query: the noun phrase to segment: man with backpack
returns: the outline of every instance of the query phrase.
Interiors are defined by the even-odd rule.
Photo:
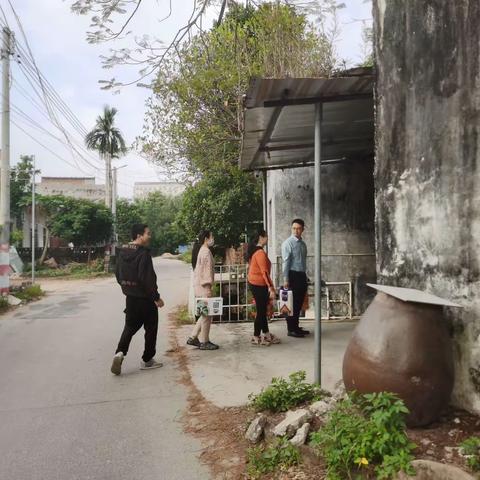
[[[151,238],[151,232],[147,224],[135,224],[132,229],[132,242],[117,250],[117,256],[116,277],[126,298],[125,319],[125,325],[111,367],[111,372],[118,376],[121,372],[121,367],[124,359],[127,354],[131,340],[134,334],[143,326],[145,331],[145,347],[142,359],[141,369],[152,369],[161,367],[163,363],[157,362],[154,358],[156,351],[156,341],[158,326],[158,309],[165,305],[158,292],[157,279],[153,266],[152,256],[148,248]]]

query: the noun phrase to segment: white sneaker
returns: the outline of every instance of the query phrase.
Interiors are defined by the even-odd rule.
[[[114,356],[111,368],[111,372],[116,375],[120,375],[121,373],[121,369],[122,363],[124,359],[124,355],[123,352],[119,352]]]
[[[149,360],[151,361],[146,362],[142,362],[141,367],[140,369],[143,370],[153,369],[162,367],[164,365],[160,362],[158,362],[154,359]]]

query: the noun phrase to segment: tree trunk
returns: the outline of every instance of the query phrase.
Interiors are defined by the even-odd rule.
[[[111,161],[111,156],[108,152],[104,154],[106,175],[105,173],[105,204],[110,211],[112,207],[112,194]]]
[[[49,245],[50,233],[48,227],[45,227],[46,231],[46,237],[42,254],[39,260],[39,265],[42,265],[44,262],[46,258],[48,250]]]

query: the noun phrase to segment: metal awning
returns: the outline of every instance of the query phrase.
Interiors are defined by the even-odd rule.
[[[240,166],[243,170],[260,170],[314,165],[314,142],[315,104],[323,103],[322,114],[322,162],[334,162],[345,159],[362,158],[373,155],[374,141],[373,77],[371,69],[357,69],[358,75],[327,78],[253,79],[245,99],[245,117]]]
[[[314,185],[315,275],[314,283],[315,291],[315,381],[321,384],[321,171],[321,165],[351,160],[360,160],[374,155],[374,130],[373,75],[372,69],[359,68],[334,78],[315,78],[253,79],[245,99],[245,116],[240,165],[243,170],[261,170],[282,169],[314,165]],[[266,177],[264,173],[264,200],[266,193]],[[264,201],[264,219],[266,219],[266,202]]]

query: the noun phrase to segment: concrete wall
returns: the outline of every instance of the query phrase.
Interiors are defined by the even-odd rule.
[[[185,185],[174,182],[135,182],[134,187],[134,194],[133,192],[134,199],[142,199],[148,196],[150,193],[159,192],[168,197],[173,197],[181,195],[186,189]]]
[[[45,195],[62,195],[79,199],[84,199],[97,202],[103,202],[105,199],[105,185],[99,185],[95,184],[95,178],[55,177],[42,177],[41,182],[36,185],[36,190],[38,194]]]
[[[420,288],[461,303],[466,308],[448,312],[454,332],[456,363],[456,382],[453,402],[480,414],[480,97],[480,3],[476,0],[401,2],[390,0],[373,0],[376,36],[375,47],[378,70],[377,99],[377,153],[375,179],[376,185],[377,267],[381,283]]]
[[[353,301],[355,314],[362,314],[372,296],[365,285],[366,282],[375,282],[376,276],[374,250],[374,210],[373,161],[364,160],[322,167],[322,251],[324,256],[322,260],[322,278],[327,281],[352,281],[354,297]],[[314,278],[314,206],[313,167],[270,171],[267,178],[267,204],[270,244],[269,255],[273,262],[281,253],[281,244],[290,234],[291,221],[296,217],[304,218],[306,225],[304,237],[309,249],[309,277]],[[339,254],[371,254],[364,256],[336,256]]]

